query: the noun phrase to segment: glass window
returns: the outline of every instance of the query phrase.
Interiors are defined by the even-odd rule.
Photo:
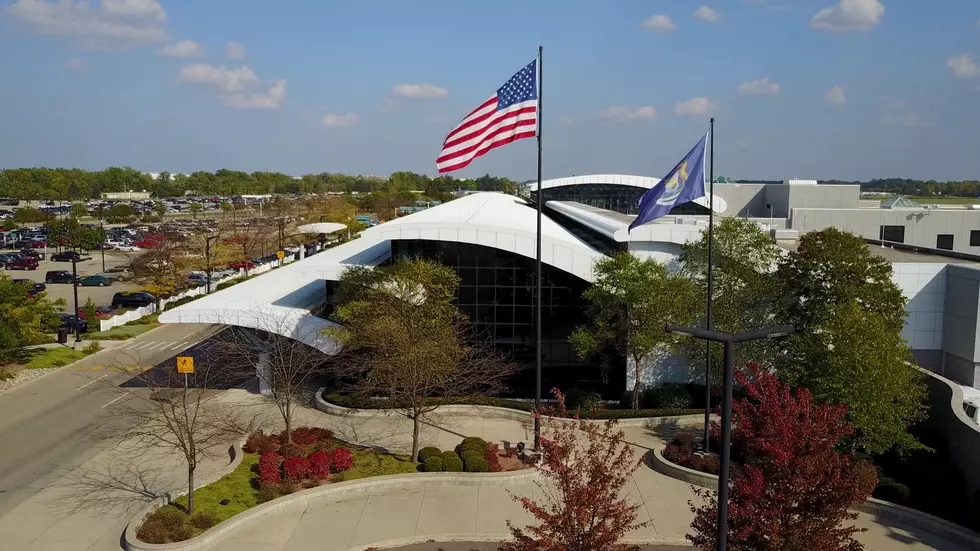
[[[953,250],[954,238],[953,234],[938,234],[937,237],[937,243],[936,248],[946,250]]]
[[[970,235],[970,246],[980,246],[980,230],[971,230]]]

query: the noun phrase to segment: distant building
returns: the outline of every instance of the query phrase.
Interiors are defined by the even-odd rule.
[[[105,200],[146,200],[151,198],[151,192],[143,191],[127,191],[125,192],[106,192],[101,194],[101,198]]]

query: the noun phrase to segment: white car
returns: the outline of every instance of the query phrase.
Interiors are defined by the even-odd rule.
[[[124,252],[137,252],[141,250],[140,247],[139,247],[132,245],[122,245],[116,247],[116,250]]]

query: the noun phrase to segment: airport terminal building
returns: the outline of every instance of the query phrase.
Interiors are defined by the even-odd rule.
[[[711,203],[706,197],[677,208],[668,216],[627,233],[640,195],[659,181],[653,178],[607,174],[555,179],[543,182],[542,260],[543,264],[543,373],[545,386],[600,388],[608,397],[618,397],[632,379],[625,358],[613,358],[599,366],[580,359],[567,340],[574,327],[585,323],[582,293],[593,282],[593,263],[614,251],[630,249],[634,254],[669,261],[677,257],[683,244],[698,238],[707,227],[708,206],[712,203],[717,217],[737,216],[751,219],[770,232],[780,245],[792,249],[801,234],[833,226],[866,238],[876,251],[893,263],[894,280],[909,300],[905,336],[920,363],[965,385],[980,386],[980,208],[932,208],[897,199],[886,204],[861,200],[858,185],[819,185],[814,181],[791,180],[779,184],[715,183]],[[532,368],[534,359],[534,271],[536,228],[535,183],[519,197],[495,193],[477,193],[369,228],[356,239],[161,314],[161,323],[218,323],[245,326],[289,336],[331,354],[336,348],[321,330],[333,324],[328,318],[330,300],[342,271],[350,265],[376,266],[393,259],[419,257],[434,259],[457,270],[461,280],[457,303],[479,329],[517,361]],[[681,362],[672,362],[656,371],[654,382],[698,380]],[[513,386],[518,394],[530,381],[530,374]]]

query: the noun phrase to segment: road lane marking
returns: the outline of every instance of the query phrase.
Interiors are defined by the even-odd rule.
[[[97,379],[91,381],[77,388],[76,390],[81,390],[109,376],[108,372],[107,374],[103,375]]]
[[[169,343],[163,342],[153,342],[152,345],[144,349],[145,351],[153,350],[161,346],[165,346]]]
[[[126,392],[124,393],[101,407],[105,408],[120,400],[124,398],[131,393],[127,392]]]
[[[177,343],[173,343],[169,348],[174,350],[181,349],[185,348],[188,343],[188,341],[184,341]]]

